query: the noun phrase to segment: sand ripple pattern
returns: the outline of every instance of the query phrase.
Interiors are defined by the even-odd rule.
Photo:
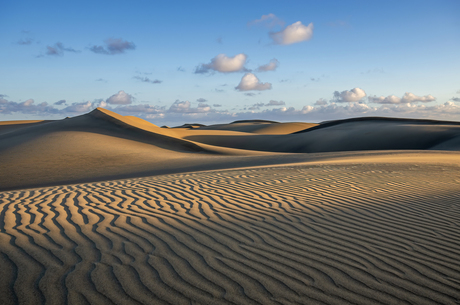
[[[136,179],[25,190],[0,193],[0,304],[314,304],[460,304],[460,170],[445,166],[367,165],[292,166],[170,175]]]

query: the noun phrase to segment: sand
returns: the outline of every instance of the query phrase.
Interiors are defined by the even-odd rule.
[[[193,128],[162,128],[137,118],[120,116],[101,108],[93,113],[69,119],[35,124],[0,133],[0,186],[0,304],[364,304],[460,304],[460,154],[455,149],[458,142],[457,125],[448,123],[373,120],[353,121],[321,128],[313,123],[297,134],[299,123],[246,122]],[[285,137],[298,140],[282,152],[268,150],[269,145],[247,147],[243,139],[268,137],[282,146],[283,128]],[[367,140],[371,150],[355,149],[353,142],[344,150],[345,142],[337,144],[344,135],[351,139]],[[420,134],[417,150],[398,149],[404,142],[403,135],[416,137]],[[221,147],[209,138],[238,137],[236,141]],[[370,139],[382,128],[388,132],[382,141],[373,143]],[[331,149],[312,153],[294,153],[308,146]],[[311,140],[324,135],[333,135],[337,136],[323,139],[321,144]],[[383,143],[393,143],[382,149]]]

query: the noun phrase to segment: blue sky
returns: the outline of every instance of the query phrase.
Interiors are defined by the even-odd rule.
[[[460,1],[259,1],[234,1],[225,3],[214,1],[7,1],[0,2],[0,68],[0,120],[48,118],[53,119],[82,114],[100,105],[126,115],[137,115],[158,124],[170,124],[197,121],[205,123],[227,122],[244,118],[258,118],[282,121],[315,121],[374,115],[460,120],[460,56]],[[272,61],[273,65],[265,72],[260,67]],[[201,66],[207,73],[196,73]]]

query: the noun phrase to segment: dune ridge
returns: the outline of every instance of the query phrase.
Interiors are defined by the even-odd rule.
[[[5,304],[66,303],[163,304],[456,304],[460,301],[460,223],[459,166],[422,163],[373,163],[359,164],[352,163],[339,165],[311,165],[232,170],[172,175],[14,191],[0,193],[0,263],[2,274],[0,285],[0,303]]]

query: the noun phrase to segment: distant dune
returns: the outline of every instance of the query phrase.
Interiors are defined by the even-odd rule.
[[[363,118],[329,123],[322,125],[306,123],[280,123],[256,120],[206,126],[186,126],[182,128],[161,128],[142,119],[130,116],[122,116],[101,107],[88,114],[56,121],[6,122],[0,124],[0,153],[1,165],[0,190],[133,177],[190,171],[301,162],[318,158],[325,159],[325,155],[314,155],[310,153],[324,153],[345,151],[390,150],[460,150],[460,126],[447,122]]]
[[[188,124],[173,128],[163,128],[144,120],[99,108],[87,114],[55,121],[13,121],[0,123],[0,304],[367,304],[460,304],[460,123],[454,122],[379,118],[360,118],[320,123],[282,123],[253,120],[214,125]]]

